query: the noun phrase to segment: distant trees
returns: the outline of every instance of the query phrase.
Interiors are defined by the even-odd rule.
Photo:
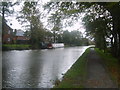
[[[63,32],[62,37],[63,43],[68,44],[66,45],[76,46],[89,45],[89,40],[88,39],[83,37],[81,32],[77,30],[72,31],[70,32],[66,30],[66,31]]]

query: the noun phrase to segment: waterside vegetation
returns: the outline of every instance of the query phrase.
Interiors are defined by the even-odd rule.
[[[84,88],[84,87],[83,83],[86,78],[87,72],[87,56],[90,50],[90,48],[86,49],[86,50],[83,54],[75,63],[74,65],[73,63],[73,65],[67,72],[64,76],[62,81],[60,83],[56,83],[54,88]]]

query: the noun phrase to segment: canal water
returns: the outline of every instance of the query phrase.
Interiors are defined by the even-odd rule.
[[[77,47],[61,48],[53,49],[35,50],[26,50],[18,51],[20,50],[4,51],[2,54],[2,80],[3,78],[2,85],[3,83],[2,87],[5,88],[52,88],[54,85],[56,80],[61,80],[63,76],[68,70],[83,53],[88,47],[89,46],[83,46],[81,47]]]

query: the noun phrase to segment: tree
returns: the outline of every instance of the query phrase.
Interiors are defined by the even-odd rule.
[[[66,30],[67,31],[64,31],[62,35],[63,39],[63,43],[67,44],[68,45],[75,46],[88,45],[88,39],[82,37],[82,33],[80,31],[76,30],[70,32]]]
[[[14,10],[9,10],[9,7],[11,7],[15,5],[16,4],[18,3],[6,2],[2,2],[2,4],[0,6],[2,8],[1,12],[2,16],[2,23],[4,24],[5,19],[5,15],[7,15],[14,12],[12,11]],[[3,28],[4,28],[4,27],[3,26]]]
[[[32,44],[34,48],[38,48],[40,46],[40,42],[43,42],[44,38],[44,36],[45,30],[44,30],[42,22],[40,20],[40,13],[37,7],[37,2],[24,2],[24,5],[21,11],[19,12],[22,14],[18,17],[18,21],[19,20],[23,23],[29,22],[30,26],[29,24],[31,34],[30,35],[31,44]]]
[[[96,48],[97,47],[104,50],[105,52],[107,43],[106,40],[107,38],[111,38],[109,37],[112,33],[111,32],[110,26],[111,22],[110,14],[106,11],[108,10],[106,10],[102,7],[96,4],[97,5],[92,6],[88,11],[88,13],[86,13],[86,15],[83,20],[85,23],[83,24],[87,27],[86,28],[87,35],[91,35],[93,37],[96,44]]]
[[[120,28],[119,24],[120,20],[119,15],[120,17],[120,13],[117,12],[120,11],[120,2],[113,2],[115,3],[111,2],[113,3],[97,3],[101,5],[101,6],[105,6],[103,7],[105,8],[111,13],[113,26],[113,33],[112,31],[113,35],[113,40],[114,38],[113,47],[112,45],[113,50],[112,51],[114,56],[118,56],[120,59]]]
[[[87,12],[89,8],[92,8],[93,11],[91,12],[96,12],[93,14],[97,17],[99,18],[97,19],[101,19],[101,18],[98,17],[103,16],[108,16],[105,14],[109,14],[109,20],[106,18],[102,19],[102,21],[102,22],[105,21],[107,22],[107,27],[105,24],[104,27],[103,33],[108,33],[102,36],[105,36],[103,37],[106,38],[102,41],[105,43],[105,40],[106,39],[108,39],[105,37],[108,37],[108,34],[109,32],[110,34],[109,38],[111,39],[111,43],[113,55],[119,57],[120,55],[120,29],[119,31],[120,27],[119,24],[120,20],[119,15],[120,17],[120,13],[117,12],[120,11],[120,2],[102,2],[104,3],[96,2],[93,3],[89,2],[91,3],[76,2],[72,3],[74,2],[56,2],[54,3],[48,3],[47,6],[50,6],[50,9],[60,8],[58,9],[62,11],[60,12],[63,12],[64,15],[71,16],[77,16],[79,19],[79,15],[78,14],[83,12]],[[99,27],[98,25],[99,30],[101,27],[101,26]],[[91,15],[92,15],[92,13],[88,13]],[[96,36],[97,36],[97,34],[93,35]],[[101,39],[99,36],[98,39]],[[111,17],[113,18],[110,18]],[[105,29],[106,28],[108,29]],[[108,30],[109,29],[111,30]]]
[[[61,19],[61,14],[57,11],[49,17],[48,22],[53,25],[53,27],[51,31],[53,32],[54,39],[54,43],[55,43],[57,38],[57,34],[59,33],[61,28],[62,28]]]
[[[70,36],[71,40],[71,44],[79,46],[82,45],[82,33],[80,31],[74,30],[75,31],[71,31],[70,35],[71,34]]]
[[[63,32],[63,42],[66,44],[70,44],[70,35],[69,30],[68,32],[67,30]]]
[[[6,17],[7,15],[8,17],[10,13],[11,15],[14,11],[15,10],[10,10],[9,8],[14,6],[15,5],[20,3],[16,2],[15,3],[9,2],[2,2],[2,4],[0,6],[2,8],[0,13],[2,14],[2,38],[4,34],[5,29],[4,31],[4,27],[6,26],[4,26],[6,22],[5,16]],[[3,40],[2,39],[2,41],[3,41]]]
[[[110,2],[108,3],[104,2],[102,3],[92,3],[91,6],[95,5],[96,4],[100,6],[101,7],[103,8],[101,9],[106,9],[110,14],[111,18],[112,17],[110,21],[109,19],[109,26],[113,29],[109,29],[110,33],[111,31],[112,36],[110,37],[111,39],[111,47],[112,45],[111,49],[112,47],[111,51],[112,49],[112,54],[117,57],[119,57],[120,55],[119,51],[120,53],[120,47],[119,49],[120,45],[119,47],[120,43],[120,32],[119,31],[120,27],[118,22],[120,21],[119,14],[120,16],[120,13],[117,12],[120,10],[120,4],[119,6],[120,3],[118,2],[112,3],[114,2]],[[108,19],[104,20],[107,21],[107,20]]]

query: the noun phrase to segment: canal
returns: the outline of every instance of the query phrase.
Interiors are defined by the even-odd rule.
[[[7,51],[3,51],[2,56],[2,80],[3,88],[51,88],[53,87],[56,80],[61,80],[63,76],[68,70],[83,53],[85,51],[88,46],[83,46],[79,47],[75,47],[61,48],[53,49],[35,50],[20,50],[22,51],[17,50]]]

